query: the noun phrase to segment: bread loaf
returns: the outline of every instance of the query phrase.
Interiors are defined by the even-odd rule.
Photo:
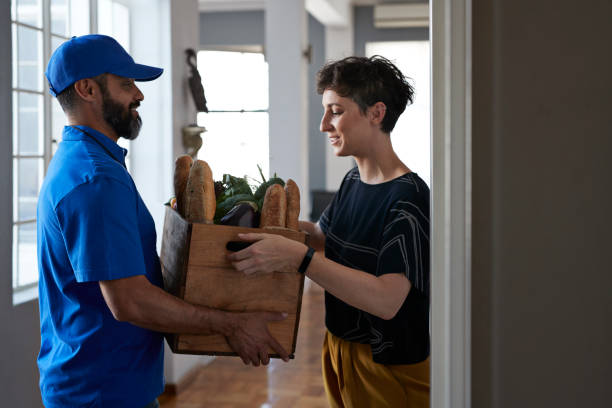
[[[288,179],[285,186],[285,190],[287,203],[286,218],[286,228],[294,230],[299,232],[299,224],[300,202],[300,194],[299,189],[297,185],[292,179]]]
[[[206,161],[202,161],[202,166],[204,170],[204,189],[205,193],[204,210],[204,218],[206,223],[212,224],[214,219],[216,208],[216,197],[215,192],[214,181],[212,171]]]
[[[263,207],[261,211],[260,228],[279,227],[286,227],[286,222],[287,200],[285,191],[282,186],[278,184],[274,184],[267,188],[265,196]]]
[[[185,211],[186,197],[185,192],[188,179],[193,160],[189,155],[178,156],[175,162],[174,179],[174,189],[177,206],[177,210],[182,217],[185,218]]]
[[[212,179],[212,173],[207,163],[201,160],[197,160],[193,164],[190,171],[186,189],[186,200],[185,219],[190,222],[201,222],[212,223],[214,216],[215,206],[214,182]]]

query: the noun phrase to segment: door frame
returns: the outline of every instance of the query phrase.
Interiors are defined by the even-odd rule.
[[[472,0],[430,0],[430,29],[432,68],[432,229],[431,246],[432,250],[431,269],[432,324],[431,389],[431,406],[438,408],[469,408],[471,404],[471,181],[471,21]]]

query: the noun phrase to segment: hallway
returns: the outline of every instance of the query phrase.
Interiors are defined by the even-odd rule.
[[[162,408],[198,408],[202,407],[223,408],[248,408],[254,407],[271,408],[298,407],[309,408],[328,407],[321,376],[320,352],[324,334],[324,292],[318,285],[307,279],[305,283],[295,358],[287,364],[278,359],[272,359],[269,365],[257,367],[245,366],[238,357],[218,357],[211,363],[192,372],[193,378],[177,395],[163,395],[158,399]]]

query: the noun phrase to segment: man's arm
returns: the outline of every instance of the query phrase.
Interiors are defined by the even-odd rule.
[[[151,284],[143,274],[121,279],[100,281],[100,287],[107,305],[117,321],[125,321],[140,327],[160,332],[175,333],[209,334],[217,333],[226,337],[230,345],[240,356],[245,364],[252,363],[258,367],[260,360],[265,365],[269,362],[268,349],[272,349],[287,362],[288,354],[283,348],[270,334],[267,327],[268,322],[281,320],[285,318],[282,314],[269,312],[253,313],[233,313],[191,304],[176,297]]]

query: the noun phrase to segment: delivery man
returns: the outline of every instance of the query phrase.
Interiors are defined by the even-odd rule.
[[[113,38],[101,35],[88,35],[73,38],[60,46],[51,57],[46,72],[51,94],[57,98],[65,113],[68,125],[63,130],[62,141],[50,164],[40,192],[37,215],[41,347],[38,358],[42,399],[45,407],[158,407],[156,398],[163,390],[163,333],[217,333],[223,335],[246,364],[268,364],[267,349],[273,349],[287,362],[288,354],[268,332],[267,322],[284,319],[281,313],[232,313],[190,304],[163,291],[159,257],[156,252],[156,233],[153,220],[125,166],[126,151],[116,143],[119,138],[136,139],[142,123],[137,110],[144,97],[134,81],[153,81],[163,73],[161,68],[137,64]]]

